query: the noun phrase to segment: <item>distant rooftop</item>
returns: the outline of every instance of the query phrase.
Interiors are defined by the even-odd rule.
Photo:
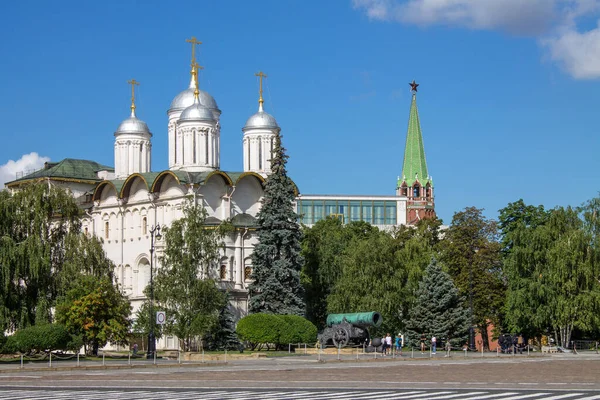
[[[82,181],[92,183],[101,182],[102,178],[98,177],[97,171],[105,171],[114,172],[114,168],[109,166],[103,165],[93,161],[67,158],[59,162],[46,162],[43,168],[34,172],[26,174],[17,174],[16,179],[5,184],[8,187],[29,181],[33,181],[46,178],[58,180],[75,181]]]

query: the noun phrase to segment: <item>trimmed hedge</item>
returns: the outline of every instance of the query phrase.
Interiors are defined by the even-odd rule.
[[[268,345],[272,344],[278,347],[292,343],[311,343],[316,341],[317,333],[317,328],[309,321],[302,317],[294,315],[281,315],[258,313],[243,317],[238,323],[236,330],[238,336],[241,340],[250,342],[253,348],[262,345]]]
[[[79,344],[79,340],[71,336],[63,325],[55,324],[44,324],[29,327],[19,330],[12,335],[8,337],[5,346],[6,352],[18,352],[22,353],[41,352],[59,350],[75,350]]]

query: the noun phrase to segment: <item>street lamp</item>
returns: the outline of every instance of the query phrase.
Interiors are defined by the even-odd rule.
[[[148,338],[148,344],[147,359],[153,359],[156,351],[156,343],[154,329],[154,309],[153,304],[154,300],[153,281],[153,254],[155,249],[154,244],[154,239],[161,240],[162,236],[160,232],[161,226],[158,225],[151,227],[150,232],[151,239],[150,256],[150,293],[149,320],[150,328]]]

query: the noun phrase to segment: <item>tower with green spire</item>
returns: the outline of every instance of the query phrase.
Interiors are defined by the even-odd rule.
[[[420,219],[427,218],[434,218],[435,214],[433,188],[433,182],[431,177],[428,172],[421,128],[416,100],[417,90],[418,84],[414,81],[410,83],[412,95],[412,99],[410,109],[403,165],[402,174],[398,179],[396,191],[398,196],[402,196],[407,198],[406,215],[407,224],[411,225],[417,223]]]

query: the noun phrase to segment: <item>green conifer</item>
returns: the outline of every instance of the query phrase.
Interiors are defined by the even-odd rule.
[[[258,242],[255,247],[252,256],[253,270],[251,276],[253,281],[249,288],[250,295],[249,312],[256,313],[290,314],[304,316],[305,312],[304,291],[300,281],[300,272],[303,262],[300,252],[302,235],[297,214],[294,209],[293,204],[295,197],[295,186],[287,174],[286,168],[287,156],[281,144],[281,134],[276,134],[271,163],[271,173],[266,180],[261,209],[257,215],[257,227]]]
[[[454,346],[465,344],[470,323],[470,315],[469,310],[462,307],[463,301],[459,296],[458,291],[451,277],[439,267],[433,258],[428,266],[416,292],[416,300],[409,313],[409,319],[406,324],[409,342],[413,345],[417,345],[422,334],[429,340],[434,336],[438,339],[438,344],[449,339]]]

